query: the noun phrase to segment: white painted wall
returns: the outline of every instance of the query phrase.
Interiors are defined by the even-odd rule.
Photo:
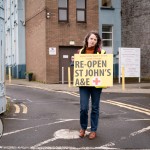
[[[12,76],[15,78],[22,78],[23,74],[24,74],[26,65],[25,48],[25,15],[24,0],[5,0],[5,25],[6,43],[6,66],[11,66],[12,68]]]
[[[0,0],[0,113],[5,112],[6,110],[6,105],[5,90],[5,29],[4,26],[5,28],[4,24],[5,26],[4,19],[4,4],[3,0]]]

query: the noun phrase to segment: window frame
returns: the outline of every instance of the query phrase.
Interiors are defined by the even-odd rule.
[[[112,0],[110,0],[110,6],[106,5],[107,6],[103,5],[103,2],[104,0],[101,0],[101,7],[104,8],[112,8]],[[108,2],[105,3],[108,4]],[[108,0],[105,0],[106,1]]]
[[[104,43],[104,41],[106,41],[110,42],[111,40],[111,46],[107,46],[103,44],[103,48],[104,47],[113,47],[113,25],[107,25],[103,24],[102,27],[102,43]],[[103,31],[103,27],[111,27],[111,31]],[[104,34],[111,34],[111,38],[105,38],[104,40],[103,35]]]
[[[76,3],[76,22],[81,23],[86,23],[86,6],[87,8],[86,4],[86,0],[84,0],[85,4],[85,8],[77,8],[77,0]],[[79,21],[78,18],[78,11],[83,11],[84,13],[84,21]]]
[[[58,22],[69,22],[69,0],[65,0],[67,1],[67,7],[59,7],[59,0],[58,1]],[[66,10],[66,20],[61,20],[60,17],[60,10]]]

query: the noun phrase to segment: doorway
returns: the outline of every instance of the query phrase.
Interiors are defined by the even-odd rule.
[[[68,67],[70,67],[71,77],[71,83],[73,83],[73,66],[70,66],[71,62],[71,56],[74,56],[74,54],[77,54],[77,50],[81,48],[81,46],[60,46],[59,49],[59,83],[68,83]]]

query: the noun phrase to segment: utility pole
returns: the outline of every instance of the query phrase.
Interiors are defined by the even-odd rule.
[[[5,95],[6,97],[5,92],[6,94],[5,89],[5,27],[4,12],[4,1],[2,0],[0,0],[0,13],[1,11],[0,16],[0,113],[2,113],[6,111],[6,99]]]

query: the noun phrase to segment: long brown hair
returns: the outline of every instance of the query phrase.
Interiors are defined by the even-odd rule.
[[[98,53],[97,52],[101,45],[101,39],[99,33],[96,31],[92,31],[90,32],[85,36],[84,40],[83,51],[80,53],[85,53],[86,47],[87,49],[88,41],[88,40],[92,33],[93,34],[97,37],[97,42],[95,46],[94,53]]]

